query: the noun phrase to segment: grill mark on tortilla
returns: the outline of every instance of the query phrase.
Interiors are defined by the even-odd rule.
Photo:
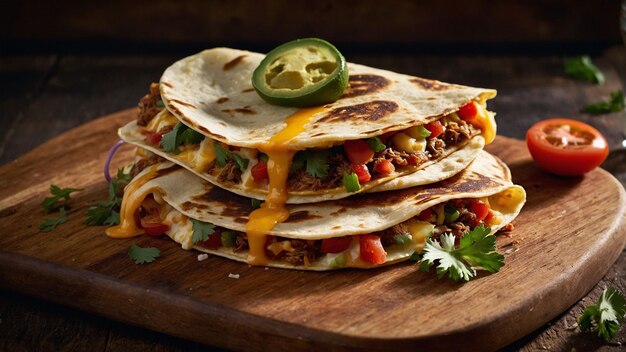
[[[330,229],[337,230],[342,228],[342,227],[338,225],[334,226]]]
[[[348,98],[370,94],[383,89],[389,85],[390,81],[384,77],[376,75],[361,74],[363,75],[349,75],[349,85],[345,92],[340,99]]]
[[[347,208],[343,207],[339,209],[338,210],[331,213],[329,214],[332,216],[339,216],[341,214],[346,212],[347,210]]]
[[[185,211],[189,211],[193,209],[208,209],[208,205],[199,203],[191,202],[192,201],[187,201],[181,204],[181,208]]]
[[[224,122],[223,121],[219,121],[218,124],[220,124],[222,126],[227,127],[227,124]]]
[[[448,84],[434,80],[430,80],[416,77],[409,80],[411,82],[426,90],[437,91],[442,91],[447,90],[453,87],[453,85]]]
[[[317,123],[337,122],[340,121],[344,122],[349,120],[354,121],[375,121],[384,117],[397,111],[399,107],[398,104],[392,101],[378,100],[370,102],[336,108],[330,111],[323,117],[316,122]]]
[[[178,165],[174,165],[167,168],[158,170],[156,171],[156,175],[153,177],[156,178],[161,177],[176,171],[181,170],[179,166]]]
[[[228,113],[232,113],[234,112],[244,114],[256,114],[256,112],[246,107],[243,108],[229,109],[220,110],[223,112]]]
[[[219,202],[222,207],[220,215],[228,217],[247,217],[252,210],[251,202],[248,198],[234,194],[219,187],[213,186],[209,186],[207,183],[206,187],[207,191],[204,194],[192,197],[191,201],[204,202],[215,202],[215,200],[219,200]]]
[[[224,63],[223,69],[224,71],[228,71],[232,69],[241,62],[243,61],[243,59],[248,55],[242,55],[237,57],[225,64]]]
[[[297,222],[304,221],[316,218],[321,218],[321,216],[317,215],[310,214],[308,211],[304,210],[305,211],[298,211],[290,214],[288,220],[284,222],[287,223],[293,223]]]
[[[255,90],[252,86],[251,88],[248,88],[241,91],[242,93],[246,93],[251,92]]]
[[[227,97],[222,97],[216,100],[217,105],[218,104],[221,104],[229,100],[229,98]]]
[[[248,222],[248,219],[243,217],[238,217],[233,220],[234,222],[244,224]]]
[[[161,84],[166,86],[170,88],[173,88],[173,85],[171,83],[163,81],[162,83],[161,81]]]
[[[172,99],[169,101],[176,103],[177,103],[184,106],[190,107],[195,109],[197,107],[192,104],[184,102],[179,100],[173,99]]]

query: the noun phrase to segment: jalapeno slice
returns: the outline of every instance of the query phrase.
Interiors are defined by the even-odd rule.
[[[324,40],[316,38],[306,38],[292,41],[281,45],[270,51],[255,70],[252,79],[252,84],[259,95],[270,104],[286,106],[303,107],[321,105],[335,101],[341,96],[348,85],[348,71],[345,59],[341,53],[331,44]]]

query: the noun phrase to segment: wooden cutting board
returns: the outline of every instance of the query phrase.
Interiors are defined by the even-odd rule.
[[[196,251],[185,251],[169,239],[148,237],[119,240],[107,238],[102,227],[83,226],[87,207],[107,199],[107,185],[102,176],[102,166],[108,150],[115,141],[117,128],[133,118],[135,110],[128,110],[99,119],[70,131],[44,144],[15,161],[0,167],[0,286],[111,318],[203,343],[234,349],[291,351],[302,348],[319,350],[370,349],[376,350],[407,349],[441,350],[455,348],[483,350],[502,347],[540,327],[576,302],[597,283],[619,255],[626,241],[626,197],[623,187],[609,174],[600,168],[581,178],[564,178],[552,176],[538,169],[531,160],[522,141],[500,137],[487,149],[509,164],[515,182],[525,187],[529,198],[509,238],[498,236],[498,251],[505,254],[506,264],[498,274],[483,275],[465,284],[437,279],[433,272],[422,274],[412,262],[373,270],[350,270],[316,273],[254,267],[215,257],[198,263]],[[84,189],[72,195],[67,222],[50,233],[39,233],[38,228],[45,216],[40,205],[51,184]],[[160,247],[161,257],[151,264],[135,265],[126,255],[131,244]],[[129,147],[116,157],[118,166],[133,158]],[[229,274],[239,274],[239,279],[229,278]]]

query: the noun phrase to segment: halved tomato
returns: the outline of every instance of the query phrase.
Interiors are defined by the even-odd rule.
[[[609,150],[607,142],[600,132],[591,126],[579,121],[565,118],[554,118],[541,121],[532,126],[527,132],[526,137],[527,146],[534,160],[542,167],[548,171],[558,175],[569,176],[581,175],[597,167],[607,158]]]

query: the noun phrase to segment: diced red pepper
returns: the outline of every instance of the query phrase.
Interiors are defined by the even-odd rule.
[[[267,162],[260,160],[259,162],[252,167],[251,172],[253,179],[258,182],[269,178],[267,166]]]
[[[374,171],[380,174],[385,175],[389,174],[394,171],[395,171],[395,167],[392,163],[391,161],[384,159],[386,160],[377,161],[374,165]]]
[[[137,225],[144,229],[145,233],[152,236],[158,236],[169,230],[169,226],[162,223],[162,219],[160,217],[161,206],[155,201],[152,195],[148,195],[142,202],[139,211],[135,212],[135,220]]]
[[[418,219],[421,221],[430,221],[432,218],[433,214],[431,208],[429,208],[423,211],[418,215]]]
[[[148,144],[153,145],[159,145],[160,142],[162,138],[162,134],[159,133],[146,130],[141,131],[146,137],[145,139]]]
[[[495,213],[491,210],[490,209],[487,215],[484,219],[484,221],[488,226],[489,224],[493,218],[494,214]]]
[[[371,174],[370,174],[368,169],[365,164],[352,164],[352,170],[354,171],[358,178],[360,184],[370,181],[371,177]]]
[[[361,235],[359,239],[360,243],[360,257],[363,261],[374,264],[384,264],[387,254],[383,247],[379,236],[373,235]]]
[[[322,240],[321,249],[321,253],[338,253],[342,252],[347,249],[350,245],[352,240],[352,236],[346,236],[344,237],[330,238]]]
[[[436,121],[432,122],[425,125],[424,126],[427,130],[431,132],[431,134],[428,138],[434,138],[440,135],[444,132],[444,128],[440,121]]]
[[[352,163],[359,164],[364,164],[372,160],[374,155],[374,151],[369,147],[368,143],[363,140],[349,140],[344,143],[344,149],[348,157]]]
[[[476,104],[478,104],[475,102],[470,102],[459,109],[457,113],[461,119],[466,120],[471,120],[475,118],[477,116],[478,112],[478,108]]]
[[[159,222],[149,222],[153,220],[151,217],[141,218],[141,223],[143,230],[144,228],[145,233],[151,236],[159,236],[163,234],[171,228],[167,225]]]
[[[480,221],[486,218],[490,212],[489,206],[485,203],[482,201],[477,199],[474,199],[470,202],[469,206],[469,210],[476,215],[476,220]]]
[[[210,249],[217,249],[222,246],[221,238],[221,234],[222,230],[217,228],[216,228],[214,232],[207,237],[209,238],[205,241],[201,242],[201,245]]]

